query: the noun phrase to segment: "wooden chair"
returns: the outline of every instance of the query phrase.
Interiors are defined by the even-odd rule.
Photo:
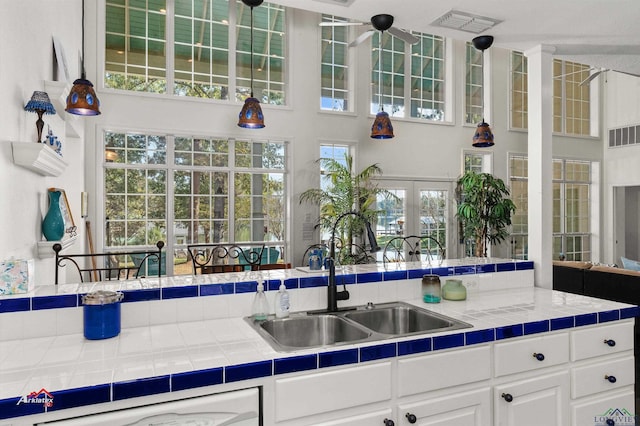
[[[412,236],[398,237],[391,238],[385,246],[383,254],[383,263],[409,262],[427,260],[430,264],[434,259],[440,262],[445,258],[445,251],[439,241],[433,237],[425,235],[420,236],[410,235]]]
[[[162,250],[165,244],[160,240],[156,244],[157,250],[120,251],[86,254],[61,254],[62,246],[58,242],[52,246],[55,253],[55,276],[54,281],[57,286],[59,279],[59,269],[72,265],[78,273],[80,282],[106,281],[136,278],[144,276],[154,276],[161,277],[165,270],[162,263],[166,260]]]
[[[205,274],[231,272],[240,272],[248,270],[257,270],[261,263],[265,248],[264,244],[257,246],[254,244],[248,245],[243,247],[235,244],[217,244],[195,244],[187,245],[188,253],[192,261],[194,274]]]

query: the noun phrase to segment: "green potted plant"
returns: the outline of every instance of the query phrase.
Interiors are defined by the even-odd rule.
[[[351,155],[346,154],[343,162],[330,158],[320,158],[318,161],[325,172],[324,179],[329,180],[326,189],[318,188],[311,188],[303,192],[300,196],[300,203],[308,202],[320,206],[320,215],[318,225],[324,231],[331,232],[336,219],[344,213],[355,211],[361,213],[374,228],[377,221],[377,212],[376,207],[377,197],[380,193],[386,196],[395,197],[395,195],[384,189],[378,187],[373,178],[382,174],[382,170],[377,163],[368,166],[356,173],[354,169],[353,159]],[[365,228],[363,220],[356,216],[349,216],[338,224],[337,234],[345,246],[353,247],[355,238],[362,238]],[[350,259],[342,258],[340,263],[348,263]]]
[[[516,207],[509,197],[510,191],[502,180],[488,173],[477,173],[469,170],[457,180],[457,198],[458,202],[457,215],[461,224],[461,234],[465,241],[470,240],[474,243],[476,257],[486,257],[489,244],[498,244],[506,239],[509,234],[508,228],[511,224],[511,217]]]

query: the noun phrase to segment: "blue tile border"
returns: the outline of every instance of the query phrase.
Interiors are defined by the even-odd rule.
[[[113,395],[112,397],[113,401],[122,400],[137,397],[169,392],[171,388],[169,375],[165,375],[163,376],[159,376],[147,378],[142,378],[135,380],[113,383],[112,387]]]
[[[234,283],[223,283],[221,284],[201,284],[199,287],[199,292],[200,296],[226,295],[234,294]]]
[[[396,343],[388,343],[386,344],[380,344],[378,345],[360,348],[360,362],[364,362],[388,358],[396,357],[397,351],[396,347]]]
[[[322,368],[358,363],[358,348],[354,349],[350,349],[328,352],[319,354],[319,367]]]
[[[510,338],[523,336],[523,324],[515,324],[513,325],[505,326],[501,327],[497,327],[495,330],[496,336],[496,340],[500,340]]]
[[[222,384],[224,379],[223,368],[219,367],[220,368],[214,368],[203,370],[194,371],[179,373],[171,374],[171,390],[176,391],[213,385]]]
[[[402,342],[398,342],[397,346],[398,346],[397,350],[398,356],[408,355],[420,353],[428,352],[432,350],[432,338],[421,338],[419,339]]]
[[[161,289],[161,293],[162,299],[173,299],[177,298],[198,297],[199,293],[199,287],[195,285],[191,285],[189,286],[167,287]]]
[[[568,317],[556,318],[550,320],[550,330],[552,331],[570,328],[573,328],[575,324],[575,320],[573,316]]]
[[[14,298],[0,299],[0,313],[27,311],[31,310],[31,298],[20,298]]]
[[[546,332],[550,331],[550,324],[549,320],[541,320],[543,321],[530,322],[524,324],[524,335],[528,335]]]
[[[53,407],[47,408],[47,412],[83,406],[109,402],[111,401],[111,386],[107,384],[51,392],[54,398]]]
[[[64,294],[66,295],[46,296],[39,296],[33,297],[32,302],[32,310],[56,309],[61,308],[78,307],[78,294]]]
[[[495,329],[487,329],[483,330],[477,330],[465,332],[465,346],[483,343],[491,342],[495,340]]]
[[[229,383],[239,381],[271,376],[272,375],[273,363],[271,359],[266,361],[262,361],[251,363],[227,366],[224,368],[225,378],[225,383]]]
[[[318,354],[313,354],[309,355],[304,355],[287,358],[274,359],[274,375],[284,374],[289,373],[310,370],[318,368]]]

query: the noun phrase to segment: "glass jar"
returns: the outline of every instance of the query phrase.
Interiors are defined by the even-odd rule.
[[[440,279],[438,275],[432,275],[428,274],[423,276],[422,281],[422,289],[423,301],[426,303],[439,303],[441,299],[441,286]]]

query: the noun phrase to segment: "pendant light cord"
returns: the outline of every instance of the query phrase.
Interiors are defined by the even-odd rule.
[[[253,67],[254,69],[253,52],[253,28],[254,24],[253,17],[253,7],[251,7],[250,10],[250,19],[251,23],[250,32],[250,53],[251,63],[250,76],[251,80],[250,95],[253,99],[254,95],[253,88],[254,72]]]
[[[384,109],[382,97],[382,69],[381,65],[382,61],[382,43],[383,31],[380,32],[379,45],[379,51],[378,82],[379,102],[380,110],[384,112]]]
[[[84,65],[85,45],[85,2],[86,1],[82,0],[82,48],[81,69],[81,77],[84,81],[86,78],[86,73]]]
[[[484,112],[484,94],[485,90],[484,81],[484,63],[485,63],[484,59],[484,55],[485,49],[484,50],[483,48],[481,56],[482,60],[481,66],[482,64],[481,73],[482,90],[481,95],[481,111],[482,119],[481,123],[485,123]]]

